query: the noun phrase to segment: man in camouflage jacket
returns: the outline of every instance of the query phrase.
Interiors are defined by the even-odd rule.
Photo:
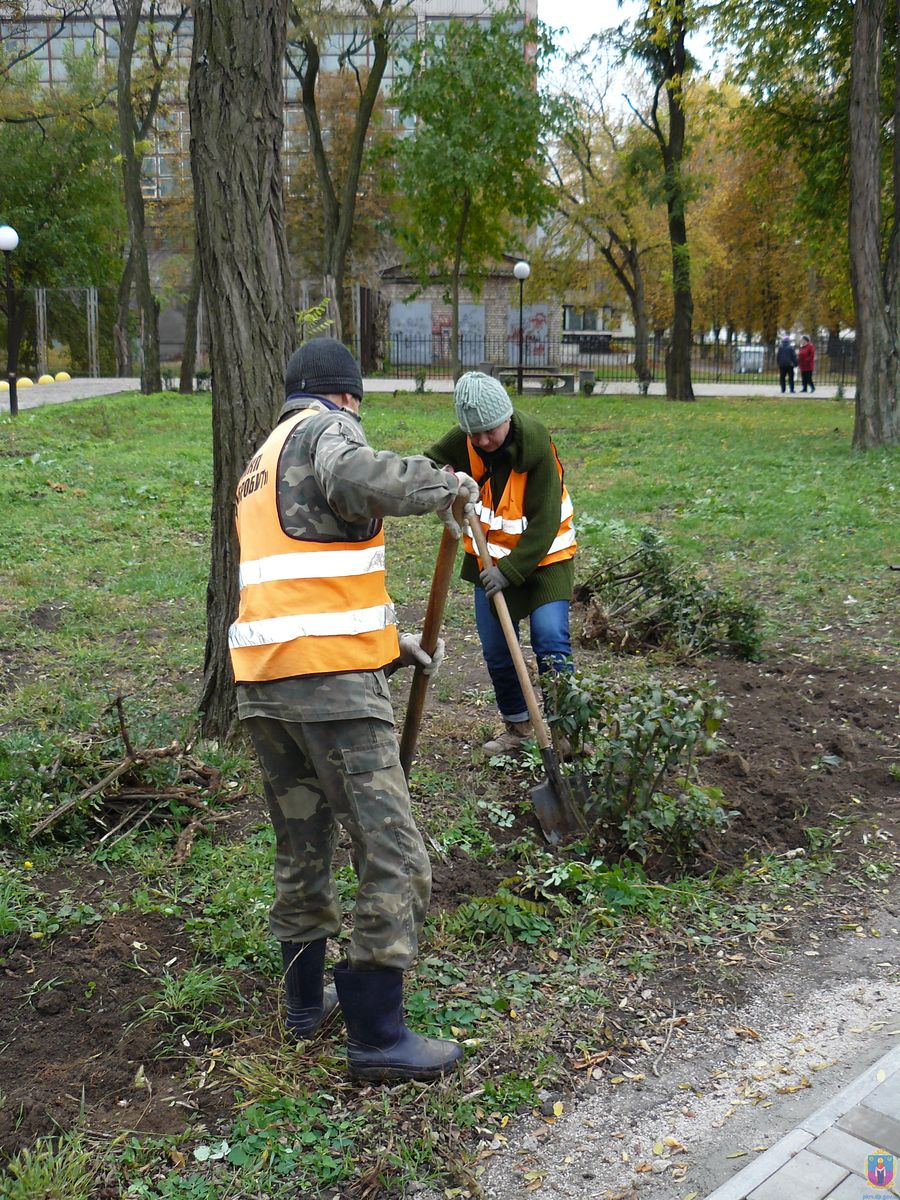
[[[230,637],[240,716],[258,754],[276,841],[275,896],[269,928],[283,947],[288,1027],[297,1037],[310,1037],[337,1001],[323,983],[326,939],[340,932],[341,912],[331,866],[340,825],[349,833],[359,885],[347,960],[334,968],[335,986],[348,1031],[348,1060],[353,1076],[368,1079],[435,1078],[462,1055],[457,1043],[420,1037],[405,1027],[402,1009],[402,974],[413,962],[430,895],[431,871],[425,847],[411,816],[408,789],[400,761],[387,675],[399,665],[437,666],[420,647],[418,635],[395,635],[393,608],[383,586],[383,517],[436,513],[459,536],[451,507],[459,493],[470,506],[478,488],[468,475],[441,470],[424,456],[403,457],[369,447],[358,416],[363,390],[359,368],[346,347],[332,339],[316,339],[296,351],[287,366],[285,402],[275,429],[248,467],[238,487],[238,527],[241,544],[241,610]],[[319,612],[333,604],[334,575],[348,571],[336,584],[350,612]],[[312,623],[338,619],[339,629]],[[352,568],[343,567],[341,556],[357,560]],[[384,606],[370,603],[376,593]]]

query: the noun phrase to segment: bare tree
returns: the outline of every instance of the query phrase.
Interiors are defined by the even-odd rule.
[[[122,294],[127,297],[130,289],[125,286],[129,262],[141,318],[141,389],[145,394],[161,390],[161,380],[158,323],[159,307],[151,282],[145,229],[145,209],[141,181],[145,144],[153,130],[178,30],[189,9],[183,6],[159,28],[161,0],[113,0],[120,27],[116,94],[125,204],[128,221],[130,246],[123,276],[117,325],[124,337]],[[141,20],[147,23],[146,53],[149,69],[146,87],[138,97],[134,76],[135,54]]]
[[[213,473],[211,561],[207,594],[207,640],[201,708],[203,732],[211,737],[228,738],[235,721],[234,683],[228,655],[227,632],[237,612],[239,553],[234,524],[236,484],[246,462],[270,432],[283,390],[284,369],[291,350],[290,278],[285,230],[281,159],[283,124],[283,66],[286,40],[287,0],[196,0],[189,96],[191,123],[191,154],[198,242],[208,323],[213,380]]]
[[[551,162],[558,211],[565,219],[564,239],[590,243],[599,253],[629,302],[635,330],[634,371],[642,390],[650,383],[649,348],[649,318],[645,291],[644,256],[655,247],[647,184],[641,164],[646,134],[636,127],[628,131],[607,112],[605,86],[597,91],[592,82],[599,72],[597,61],[583,63],[578,99],[569,99],[558,149]]]
[[[351,41],[339,57],[339,65],[357,96],[356,114],[342,181],[337,177],[320,117],[317,87],[321,64],[320,45],[326,35],[348,20],[346,10],[324,9],[314,0],[291,4],[292,35],[287,52],[289,66],[299,82],[311,154],[314,161],[323,210],[324,238],[322,268],[324,294],[329,301],[333,336],[343,337],[343,292],[367,136],[386,67],[396,34],[406,23],[399,23],[393,0],[359,0],[364,18],[362,28],[351,29]],[[363,71],[356,62],[370,45],[372,53],[368,71]]]

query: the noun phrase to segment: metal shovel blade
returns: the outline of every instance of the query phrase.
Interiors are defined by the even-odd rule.
[[[568,797],[568,790],[563,783],[554,751],[551,747],[541,747],[541,753],[547,777],[532,789],[530,794],[535,813],[544,835],[550,845],[556,846],[564,839],[585,832],[584,820],[574,809]]]

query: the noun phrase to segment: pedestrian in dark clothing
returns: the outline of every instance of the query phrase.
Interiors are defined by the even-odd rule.
[[[776,354],[776,360],[779,370],[781,392],[785,393],[787,384],[791,393],[794,393],[794,372],[797,365],[797,354],[787,335],[782,339]]]
[[[347,1029],[349,1068],[354,1077],[376,1081],[436,1078],[460,1058],[463,1050],[453,1041],[422,1037],[405,1027],[402,1000],[403,971],[413,963],[429,900],[431,873],[426,849],[412,818],[408,789],[400,762],[387,677],[396,666],[418,664],[428,673],[438,662],[421,648],[418,635],[398,634],[393,605],[386,590],[383,518],[437,512],[455,537],[461,534],[450,507],[459,494],[472,509],[480,489],[467,474],[443,471],[423,456],[404,457],[369,447],[358,416],[364,390],[358,365],[340,341],[315,338],[296,351],[287,366],[284,405],[274,430],[251,460],[237,488],[237,527],[240,545],[240,610],[228,634],[239,713],[258,755],[275,838],[275,900],[270,913],[270,931],[282,946],[288,1031],[307,1039],[339,1001]],[[349,834],[359,885],[346,961],[334,967],[335,990],[323,987],[326,940],[341,931],[341,907],[331,867],[340,826]]]
[[[798,353],[798,364],[801,374],[802,392],[815,392],[813,377],[815,358],[815,347],[808,335],[803,335]]]

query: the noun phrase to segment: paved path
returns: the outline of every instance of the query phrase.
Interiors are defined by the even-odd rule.
[[[21,411],[45,405],[140,389],[140,380],[135,378],[110,378],[106,379],[76,378],[68,382],[39,385],[18,389],[18,404]],[[775,398],[781,395],[778,384],[743,383],[737,384],[711,384],[702,382],[693,384],[696,397],[752,397]],[[413,378],[368,378],[363,382],[367,392],[415,391]],[[592,399],[605,395],[638,395],[637,384],[628,382],[608,382],[604,391],[596,390]],[[454,383],[449,379],[433,379],[426,382],[426,392],[452,394]],[[837,388],[824,384],[816,389],[815,396],[820,399],[834,399]],[[9,411],[8,392],[0,390],[0,413]],[[665,395],[664,383],[650,385],[650,395]],[[844,394],[847,401],[854,398],[854,387],[849,387]]]
[[[742,1171],[707,1196],[705,1200],[857,1200],[898,1194],[890,1182],[900,1180],[900,1047],[895,1047],[855,1080]],[[884,1172],[867,1176],[870,1165],[876,1169],[883,1155]]]
[[[74,378],[67,382],[55,382],[51,384],[36,384],[31,387],[17,387],[17,396],[19,412],[49,404],[65,403],[72,400],[89,398],[101,395],[137,390],[140,386],[140,380],[135,378],[117,378],[107,379],[85,378]],[[9,395],[6,389],[0,392],[0,412],[9,413]]]

